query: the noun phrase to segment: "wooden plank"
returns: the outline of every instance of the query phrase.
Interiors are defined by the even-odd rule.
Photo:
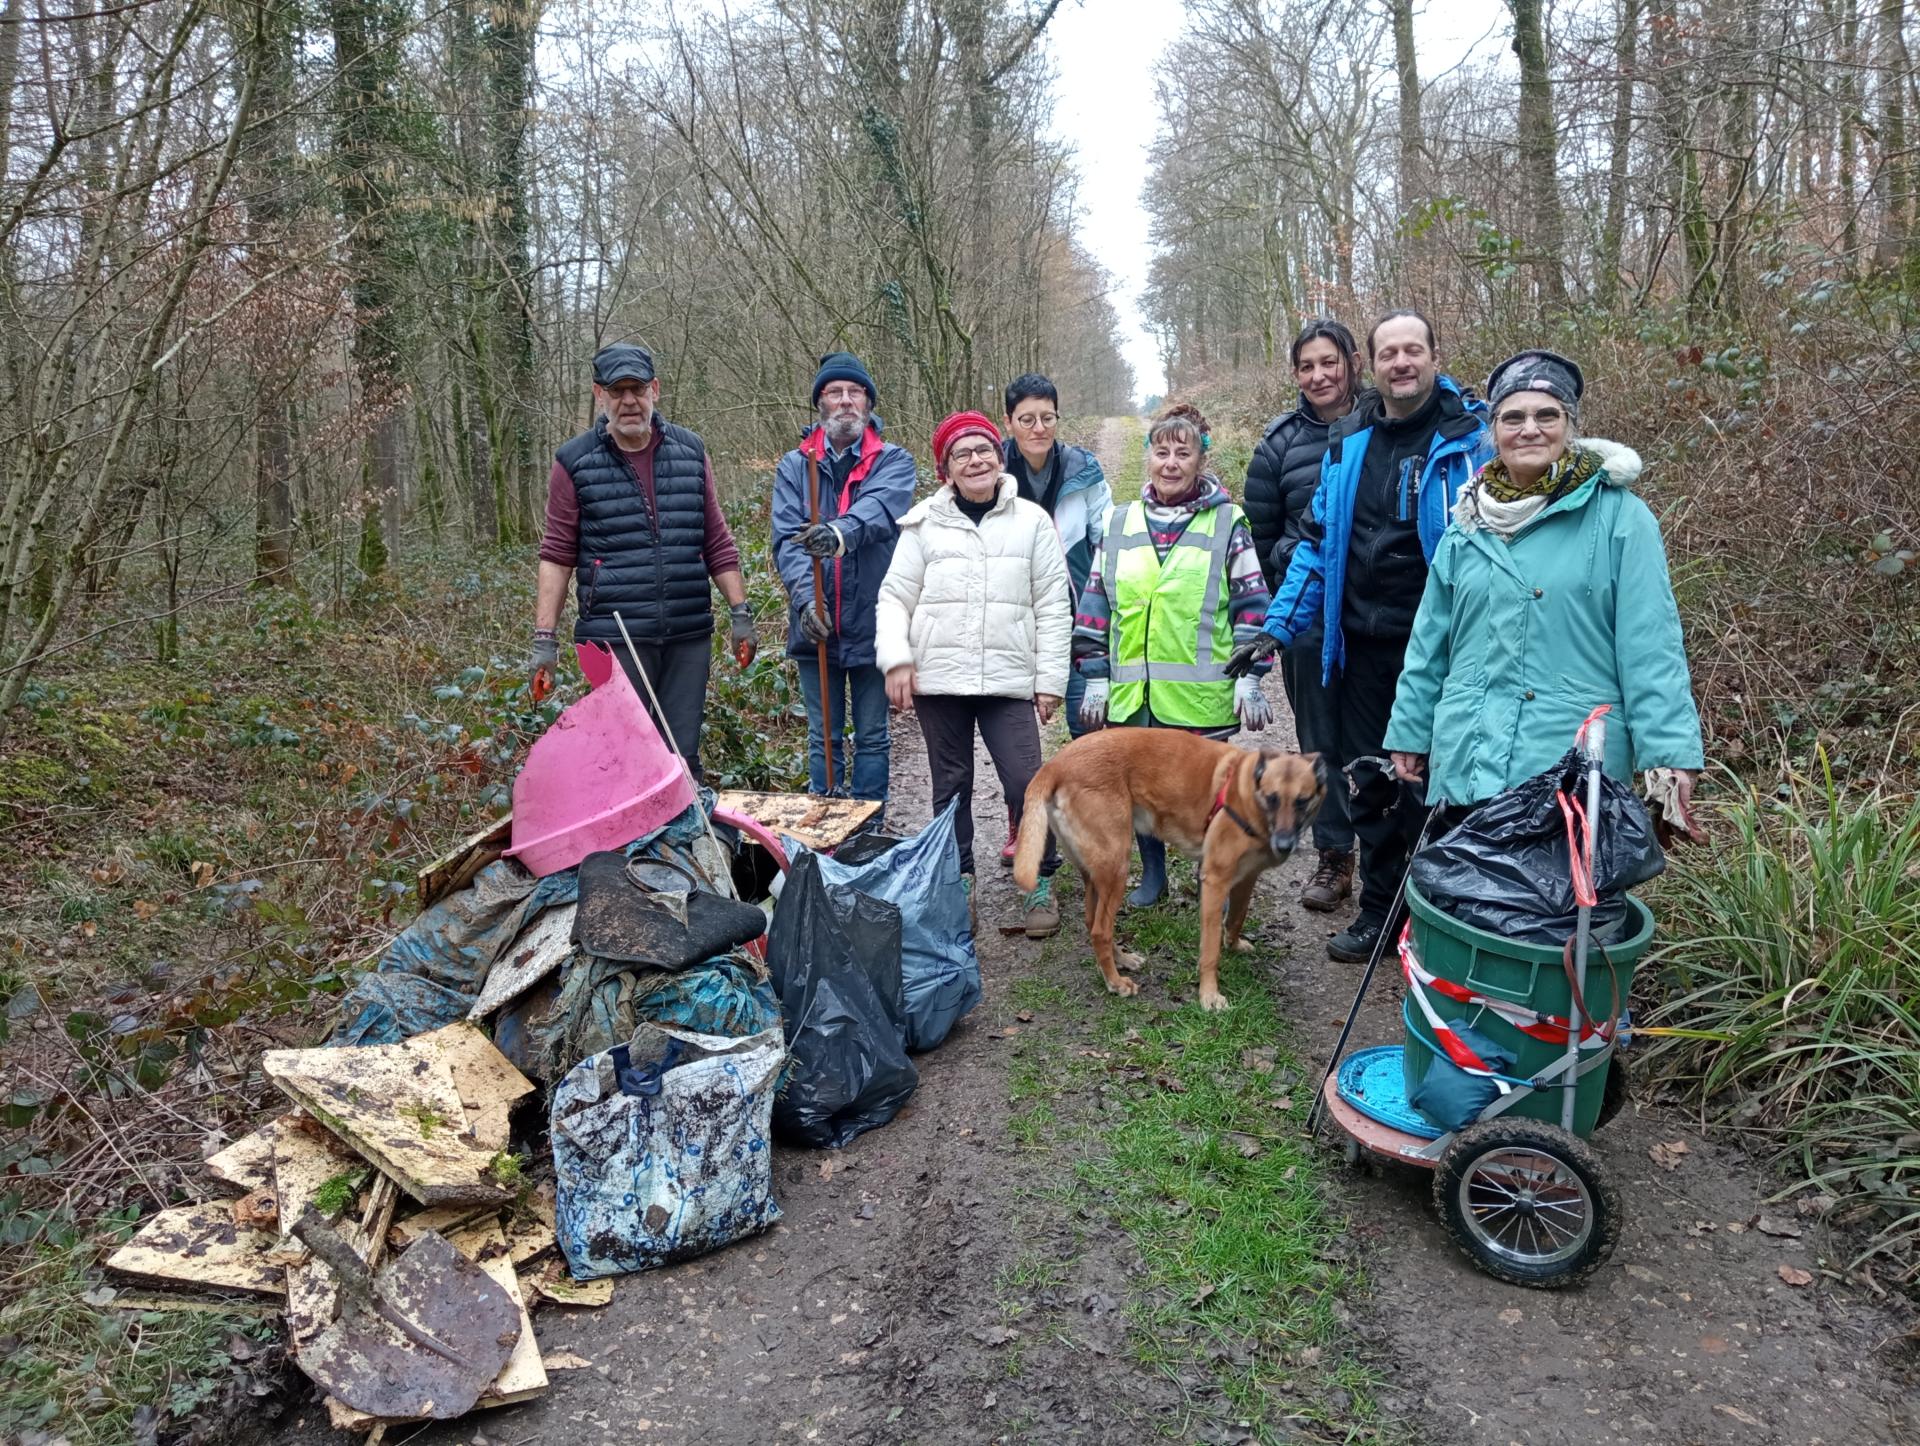
[[[493,965],[479,998],[469,1011],[468,1020],[479,1021],[515,1000],[559,968],[573,950],[571,938],[578,904],[548,909],[514,941],[506,956]]]
[[[109,1303],[110,1308],[118,1310],[229,1315],[246,1319],[279,1320],[284,1309],[278,1301],[181,1295],[165,1292],[136,1292],[118,1291]]]
[[[510,813],[460,842],[446,854],[423,867],[416,876],[416,893],[422,910],[429,907],[447,894],[467,885],[480,870],[501,857],[510,843],[512,818]]]
[[[469,1127],[467,1110],[449,1067],[432,1049],[410,1048],[410,1044],[268,1051],[262,1058],[263,1070],[287,1095],[358,1154],[390,1174],[411,1197],[425,1206],[509,1200],[512,1194],[491,1178],[488,1166],[499,1147],[482,1144]]]
[[[261,1126],[203,1161],[203,1168],[214,1178],[235,1186],[249,1194],[272,1185],[272,1145],[274,1132],[278,1122],[274,1121]]]
[[[882,808],[878,801],[819,797],[810,795],[728,791],[717,794],[716,807],[752,818],[777,834],[785,834],[816,850],[828,851],[847,841]]]
[[[304,1116],[298,1115],[281,1119],[273,1136],[273,1186],[278,1205],[278,1231],[285,1238],[324,1185],[342,1175],[350,1177],[351,1189],[345,1200],[350,1204],[373,1167],[323,1127]],[[338,1209],[320,1212],[331,1220],[342,1212]]]
[[[107,1264],[115,1270],[153,1280],[277,1295],[285,1288],[282,1269],[265,1258],[279,1244],[276,1232],[244,1229],[235,1224],[230,1201],[220,1200],[171,1208],[158,1213],[126,1244],[109,1257]]]
[[[497,1221],[484,1221],[447,1237],[450,1243],[475,1262],[512,1297],[520,1309],[521,1331],[511,1357],[481,1398],[481,1405],[503,1405],[528,1399],[547,1390],[548,1379],[526,1301],[509,1250],[507,1239]]]
[[[486,1034],[471,1022],[460,1021],[408,1040],[404,1047],[436,1060],[450,1072],[470,1129],[481,1146],[491,1151],[504,1150],[509,1142],[509,1120],[513,1104],[535,1088],[493,1044]]]

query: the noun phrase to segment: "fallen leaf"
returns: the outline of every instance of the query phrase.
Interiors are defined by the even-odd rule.
[[[1263,1148],[1260,1142],[1252,1136],[1237,1132],[1228,1132],[1226,1138],[1243,1158],[1255,1158],[1261,1154]]]
[[[984,1345],[992,1347],[1006,1344],[1016,1338],[1017,1332],[1003,1324],[986,1327],[976,1328],[970,1332],[972,1338]]]
[[[102,1285],[88,1290],[82,1294],[81,1298],[84,1304],[101,1310],[111,1304],[119,1293],[114,1287]]]
[[[548,1371],[561,1371],[593,1367],[594,1362],[573,1352],[561,1350],[542,1356],[542,1363]]]
[[[1764,1422],[1750,1413],[1738,1407],[1723,1403],[1713,1406],[1714,1411],[1727,1416],[1745,1425],[1758,1428],[1764,1426]]]
[[[216,875],[215,865],[205,860],[193,860],[190,864],[190,877],[195,888],[203,888],[212,883]]]
[[[1777,1270],[1779,1278],[1788,1285],[1798,1288],[1810,1286],[1813,1280],[1812,1273],[1798,1267],[1782,1264]]]
[[[1246,1049],[1241,1052],[1240,1061],[1244,1069],[1260,1073],[1271,1073],[1275,1067],[1276,1053],[1271,1047],[1270,1048]]]
[[[1218,1287],[1211,1282],[1202,1286],[1187,1302],[1190,1307],[1198,1306],[1214,1293]]]
[[[997,1037],[1010,1038],[1018,1036],[1021,1031],[1017,1026],[1009,1026],[997,1032]]]
[[[1745,1222],[1729,1222],[1726,1227],[1729,1234],[1741,1234],[1745,1232],[1747,1228]]]
[[[1677,1170],[1682,1164],[1685,1156],[1690,1152],[1689,1147],[1683,1139],[1674,1141],[1657,1143],[1650,1147],[1649,1156],[1656,1165],[1668,1170]]]
[[[1274,1108],[1281,1111],[1290,1111],[1293,1106],[1293,1098],[1289,1095],[1281,1095],[1274,1102]]]
[[[1768,1215],[1763,1213],[1757,1218],[1757,1227],[1760,1232],[1771,1236],[1787,1238],[1799,1238],[1802,1232],[1796,1224],[1782,1217]]]
[[[1155,1076],[1155,1083],[1161,1088],[1173,1093],[1183,1093],[1187,1092],[1187,1086],[1181,1081],[1171,1076],[1163,1074]]]
[[[1015,1014],[1016,1020],[1022,1023],[1029,1023],[1033,1021],[1034,1015],[1029,1011],[1020,1011]]]
[[[1523,1319],[1523,1312],[1517,1308],[1510,1307],[1499,1312],[1498,1318],[1502,1324],[1511,1326],[1519,1324]]]
[[[821,1162],[819,1168],[819,1178],[823,1181],[830,1181],[835,1171],[837,1162],[830,1158]]]
[[[156,916],[160,908],[158,904],[145,899],[135,899],[132,903],[131,907],[137,919],[143,922],[149,921]]]
[[[1715,1231],[1718,1227],[1715,1223],[1702,1220],[1695,1220],[1687,1229],[1687,1233],[1691,1236],[1698,1237]]]
[[[96,935],[97,925],[95,921],[88,920],[82,922],[79,926],[78,931],[84,938],[91,939]]]

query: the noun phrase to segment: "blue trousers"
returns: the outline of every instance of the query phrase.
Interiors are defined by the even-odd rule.
[[[816,794],[835,794],[882,801],[887,800],[890,762],[889,714],[883,673],[872,665],[844,669],[828,664],[827,689],[832,701],[835,770],[832,781],[826,777],[824,714],[819,664],[815,658],[796,658],[808,720],[809,789]],[[852,723],[851,743],[847,731],[849,699]]]
[[[1088,682],[1077,666],[1071,666],[1064,701],[1070,740],[1078,740],[1087,730],[1080,718],[1080,710]]]

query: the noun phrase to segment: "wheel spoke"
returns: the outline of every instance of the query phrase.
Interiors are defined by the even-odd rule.
[[[1470,1162],[1460,1175],[1456,1197],[1464,1226],[1490,1256],[1533,1269],[1551,1266],[1578,1254],[1585,1247],[1594,1227],[1593,1204],[1584,1180],[1566,1161],[1548,1149],[1509,1144]]]

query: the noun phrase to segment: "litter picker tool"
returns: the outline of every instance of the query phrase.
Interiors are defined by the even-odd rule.
[[[833,719],[838,689],[830,691],[827,642],[824,635],[816,646],[819,687],[822,703],[822,730],[824,751],[826,795],[834,794],[834,758]],[[819,458],[810,452],[807,458],[809,506],[809,526],[820,524]],[[812,559],[812,573],[816,614],[824,624],[826,620],[823,559],[815,555]]]
[[[679,746],[647,671],[642,662],[621,614],[616,610],[613,615],[621,633],[636,672],[643,685],[655,716],[690,786],[709,840],[713,845],[717,859],[724,861],[729,856],[714,832],[709,812],[701,805],[699,784]]]
[[[1431,829],[1445,807],[1444,801],[1433,805],[1428,812],[1416,841],[1408,857],[1408,867],[1403,872],[1385,923],[1375,943],[1337,1041],[1330,1055],[1328,1065],[1315,1091],[1306,1122],[1307,1134],[1310,1140],[1315,1133],[1322,1111],[1327,1082],[1335,1073],[1355,1025],[1360,1008],[1382,958],[1393,945],[1405,920],[1405,896],[1412,860],[1426,843]]]

